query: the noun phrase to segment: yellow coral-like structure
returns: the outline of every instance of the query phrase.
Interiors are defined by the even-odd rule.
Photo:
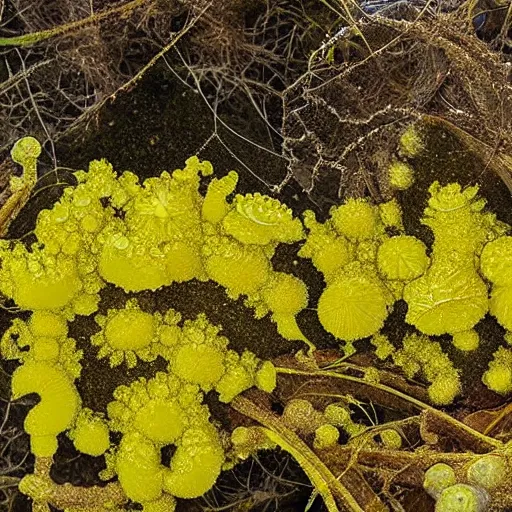
[[[367,201],[363,199],[349,199],[344,204],[332,209],[331,216],[333,224],[338,233],[346,237],[351,240],[363,240],[373,238],[378,234],[380,227],[380,219],[378,209]]]
[[[262,315],[270,313],[282,334],[306,341],[294,318],[307,304],[306,287],[298,278],[273,271],[270,261],[278,244],[298,241],[303,237],[302,224],[285,205],[272,198],[258,194],[227,198],[235,189],[238,176],[233,170],[227,176],[212,180],[204,197],[199,191],[200,177],[212,175],[212,165],[192,156],[183,168],[140,182],[131,171],[118,176],[106,160],[91,162],[88,171],[76,172],[77,185],[68,187],[52,208],[40,212],[34,231],[36,241],[29,249],[20,242],[0,241],[0,291],[19,307],[34,312],[27,322],[17,318],[0,339],[1,356],[19,360],[22,364],[13,374],[12,389],[14,398],[37,392],[42,399],[29,413],[24,425],[31,438],[31,451],[39,458],[52,458],[58,447],[57,436],[66,432],[79,452],[106,459],[105,479],[117,475],[123,494],[153,512],[174,510],[176,497],[189,498],[200,496],[214,485],[226,458],[218,429],[210,422],[208,407],[203,404],[204,393],[214,390],[225,403],[252,386],[271,393],[276,386],[276,369],[270,361],[262,361],[247,349],[240,354],[228,348],[228,340],[202,315],[184,322],[174,309],[161,313],[145,311],[134,298],[95,316],[99,329],[89,340],[92,351],[82,339],[83,352],[69,335],[67,323],[79,315],[91,315],[99,309],[100,293],[109,283],[127,292],[152,291],[175,282],[212,279],[224,287],[230,296],[242,295]],[[107,409],[108,417],[88,408],[83,408],[74,382],[81,374],[81,359],[85,350],[88,366],[93,358],[108,358],[111,367],[123,365],[132,370],[141,361],[150,362],[159,357],[167,361],[167,371],[117,388]],[[40,146],[28,138],[14,147],[13,156],[35,180]],[[42,506],[56,487],[49,477],[36,474],[22,486]],[[161,464],[160,448],[173,444],[176,449],[169,465]],[[33,486],[45,481],[49,490],[44,496]],[[119,432],[122,440],[112,447],[110,433]],[[275,289],[289,298],[284,305],[274,294]]]
[[[298,255],[310,259],[326,283],[316,307],[323,328],[344,343],[345,356],[352,354],[354,341],[370,336],[379,359],[391,357],[409,379],[419,375],[427,381],[430,400],[437,405],[449,405],[461,391],[460,374],[438,344],[424,336],[450,333],[457,348],[475,351],[479,339],[473,328],[489,310],[501,325],[512,332],[512,277],[507,252],[511,245],[506,226],[484,210],[485,202],[477,197],[478,187],[433,184],[422,222],[431,229],[434,239],[430,254],[422,241],[404,233],[401,208],[396,199],[377,206],[367,199],[352,198],[331,209],[328,220],[319,223],[312,212],[304,213],[304,226],[288,207],[275,198],[257,193],[236,196],[237,172],[214,178],[211,164],[192,156],[183,168],[141,181],[130,171],[119,176],[105,160],[91,162],[87,171],[76,172],[77,185],[67,187],[52,208],[40,212],[34,229],[35,241],[29,248],[20,241],[0,241],[0,292],[22,309],[32,312],[28,320],[15,319],[0,341],[1,356],[19,360],[21,364],[13,374],[12,389],[15,398],[36,392],[42,400],[29,412],[25,424],[36,459],[36,471],[57,452],[59,434],[66,433],[80,452],[107,460],[104,479],[117,477],[116,492],[150,512],[174,511],[177,499],[199,497],[213,486],[223,467],[229,467],[227,439],[212,421],[204,399],[207,392],[225,404],[253,386],[269,394],[276,388],[277,370],[248,350],[239,353],[229,348],[229,340],[202,314],[184,321],[176,310],[148,311],[147,303],[133,298],[106,306],[101,301],[105,287],[117,287],[128,293],[147,292],[185,281],[214,281],[233,299],[241,298],[258,319],[268,314],[281,336],[311,345],[299,328],[301,312],[309,305],[308,289],[298,277],[274,270],[272,260],[279,244],[303,242]],[[367,428],[353,421],[346,405],[330,404],[322,414],[304,399],[289,402],[281,419],[291,428],[314,437],[314,447],[320,451],[336,444],[341,428],[353,438]],[[126,383],[116,388],[105,415],[83,406],[74,381],[97,359],[107,358],[109,366],[128,370]],[[407,322],[423,333],[406,336],[399,350],[380,332],[397,299],[407,302]],[[497,393],[512,392],[512,359],[508,350],[499,349],[482,380]],[[29,138],[13,147],[13,159],[24,166],[24,182],[12,179],[12,190],[36,181],[39,144]],[[50,502],[55,485],[48,474],[26,475],[19,487],[44,508]],[[238,459],[273,444],[258,430],[246,429],[231,436],[239,445]],[[95,314],[98,330],[89,340],[68,338],[68,324],[77,316]],[[411,157],[422,149],[422,141],[412,130],[402,135],[401,154]],[[402,189],[413,180],[406,168],[396,169],[395,187]],[[381,432],[381,442],[397,449],[402,440],[397,432]],[[369,367],[364,376],[367,383],[379,383],[379,371]],[[100,507],[115,507],[120,499],[99,499]],[[170,462],[162,462],[161,449],[173,447]],[[162,370],[145,377],[143,367],[162,366]],[[209,180],[204,195],[200,190],[201,179]]]
[[[184,382],[174,374],[161,372],[148,381],[142,378],[130,385],[118,387],[114,393],[115,400],[107,406],[111,429],[124,433],[118,453],[109,461],[129,498],[143,503],[152,502],[161,498],[163,492],[176,497],[190,498],[202,495],[212,486],[219,474],[224,460],[224,453],[217,430],[209,423],[209,410],[202,402],[202,395],[197,385]],[[159,453],[160,447],[174,443],[177,447],[168,468],[161,463]],[[140,478],[136,477],[138,469],[142,470]]]

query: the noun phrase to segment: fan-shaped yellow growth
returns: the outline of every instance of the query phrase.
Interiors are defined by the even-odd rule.
[[[200,315],[194,320],[186,320],[179,338],[173,345],[168,345],[169,349],[170,369],[184,381],[200,385],[201,389],[208,391],[214,384],[220,380],[226,369],[224,363],[228,351],[227,346],[229,341],[224,337],[219,335],[219,328],[211,324],[204,315]]]
[[[107,316],[97,315],[95,320],[103,329],[91,338],[91,343],[100,347],[97,358],[109,357],[111,366],[115,367],[126,361],[128,368],[136,366],[137,357],[147,361],[155,360],[157,353],[152,344],[158,341],[157,334],[157,328],[160,322],[160,317],[140,310],[135,300],[129,300],[126,305],[125,309],[118,310],[114,309],[109,310]]]
[[[429,262],[426,252],[426,247],[421,241],[411,236],[402,235],[385,240],[380,246],[378,250],[378,267],[380,271],[387,279],[394,280],[408,281],[416,278],[423,274],[427,267]]]
[[[42,400],[28,412],[24,425],[25,431],[31,435],[31,450],[34,455],[42,457],[50,457],[57,451],[57,435],[72,426],[80,405],[80,398],[73,383],[66,372],[58,365],[35,361],[25,363],[14,372],[11,385],[13,398],[17,399],[31,393],[38,393]]]
[[[422,332],[429,335],[438,335],[470,330],[479,321],[484,317],[488,309],[487,288],[481,279],[472,268],[458,268],[448,264],[444,266],[436,263],[425,275],[406,285],[403,296],[408,305],[406,321],[414,325]]]
[[[171,243],[164,249],[166,268],[166,282],[183,282],[191,280],[195,278],[200,279],[204,279],[204,273],[203,264],[199,252],[198,247],[186,242],[180,240]]]
[[[0,351],[3,357],[10,359],[17,359],[24,362],[44,362],[54,365],[59,365],[72,378],[79,378],[81,371],[82,350],[77,350],[75,340],[67,337],[67,326],[62,316],[46,311],[35,311],[28,323],[16,318],[10,327],[3,335],[0,342]]]
[[[330,222],[321,225],[316,219],[313,211],[306,211],[304,214],[304,223],[309,231],[305,244],[301,248],[298,255],[304,258],[310,258],[317,270],[324,274],[324,279],[328,282],[335,278],[340,269],[352,260],[355,247],[345,238],[336,233]]]
[[[28,324],[31,331],[34,336],[40,336],[45,337],[58,338],[67,336],[68,331],[67,324],[64,318],[61,316],[52,312],[46,311],[35,311],[32,315]]]
[[[432,256],[432,264],[424,275],[406,285],[403,295],[409,307],[406,319],[424,333],[436,335],[470,330],[488,311],[488,292],[485,284],[479,275],[475,264],[485,242],[492,239],[504,229],[491,214],[482,212],[486,202],[477,198],[478,187],[469,187],[463,190],[456,182],[443,187],[435,181],[429,189],[431,195],[422,222],[431,228],[435,237]]]
[[[111,429],[127,433],[135,429],[156,444],[162,445],[174,443],[179,439],[190,422],[208,421],[208,409],[201,405],[202,396],[196,386],[188,385],[173,375],[160,372],[151,380],[141,378],[128,386],[119,386],[114,393],[115,401],[109,403],[107,408]]]
[[[480,267],[484,276],[495,285],[512,285],[512,236],[503,236],[485,245],[480,257]]]
[[[331,218],[334,226],[340,234],[352,240],[362,240],[372,238],[381,233],[382,229],[378,209],[366,200],[362,199],[348,199],[345,203],[331,210]]]
[[[339,339],[350,341],[360,339],[372,335],[381,329],[388,314],[387,308],[389,300],[387,291],[377,277],[365,272],[360,266],[356,266],[352,272],[341,276],[327,286],[320,298],[318,305],[318,317],[323,327]]]
[[[153,315],[142,311],[125,309],[117,312],[108,320],[105,326],[105,335],[109,344],[115,349],[128,350],[136,350],[147,346],[152,340],[155,334],[155,323]]]
[[[96,321],[103,329],[91,338],[91,343],[100,347],[97,358],[109,357],[111,367],[118,366],[126,361],[128,368],[133,368],[137,363],[137,357],[145,361],[153,361],[157,355],[152,344],[158,341],[157,334],[157,328],[159,321],[159,317],[140,310],[136,301],[128,301],[126,309],[110,309],[106,317],[102,315],[96,315]]]
[[[308,294],[305,284],[299,279],[294,276],[281,272],[275,273],[269,283],[262,292],[265,303],[272,312],[279,314],[284,314],[295,315],[307,306]]]
[[[512,286],[494,286],[492,292],[490,302],[490,313],[495,316],[498,321],[503,327],[509,331],[512,331]]]
[[[164,254],[156,249],[152,251],[137,239],[125,236],[120,233],[116,233],[108,238],[103,247],[98,266],[98,271],[102,278],[128,291],[155,290],[162,286],[170,284],[170,279],[167,275]]]
[[[172,361],[172,366],[174,373],[186,381],[199,384],[203,388],[210,386],[219,380],[222,376],[224,372],[224,363],[225,352],[212,346],[204,345],[184,345],[178,349]]]
[[[119,430],[124,434],[119,450],[114,458],[114,472],[118,474],[119,480],[128,497],[143,503],[159,499],[163,490],[174,496],[189,498],[199,496],[211,488],[218,476],[225,459],[218,432],[209,422],[209,412],[207,407],[201,404],[202,396],[197,386],[185,383],[174,375],[160,372],[151,380],[140,379],[129,386],[119,386],[114,393],[116,400],[107,406],[112,430]],[[170,470],[161,464],[158,448],[169,444],[178,446],[171,460]]]
[[[134,427],[145,435],[149,439],[156,443],[165,444],[173,443],[182,435],[186,422],[186,414],[177,402],[165,401],[156,398],[150,400],[138,410],[135,416]]]

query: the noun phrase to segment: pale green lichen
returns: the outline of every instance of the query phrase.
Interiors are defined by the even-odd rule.
[[[509,465],[506,457],[499,454],[489,454],[480,457],[467,468],[467,476],[468,480],[471,484],[485,489],[491,491],[503,484],[504,484],[509,474]]]
[[[456,475],[454,469],[449,465],[445,463],[437,463],[429,468],[425,473],[423,484],[423,487],[427,493],[435,499],[437,499],[445,489],[454,485],[457,483]]]
[[[440,495],[435,508],[435,512],[485,512],[487,508],[489,497],[483,489],[464,484],[455,484],[443,490]]]

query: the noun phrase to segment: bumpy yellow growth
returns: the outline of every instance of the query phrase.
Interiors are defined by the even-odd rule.
[[[511,256],[512,252],[512,237],[508,236],[502,236],[486,245],[481,253],[480,266],[483,275],[493,284],[490,303],[490,313],[495,316],[499,323],[509,331],[512,331],[512,261]]]
[[[15,301],[18,306],[24,309],[35,310],[46,310],[59,309],[68,305],[77,295],[82,288],[82,284],[77,271],[76,264],[72,258],[62,255],[54,256],[49,254],[46,250],[35,247],[32,252],[28,252],[24,246],[17,244],[12,251],[0,249],[0,255],[2,259],[2,267],[0,271],[0,290]]]
[[[28,324],[31,331],[34,336],[57,338],[67,336],[68,331],[65,319],[61,316],[49,311],[35,311],[32,315]]]
[[[477,349],[479,345],[479,336],[477,332],[473,329],[471,330],[458,332],[453,335],[453,342],[454,346],[463,351],[472,351]]]
[[[247,247],[238,242],[225,238],[219,238],[210,243],[205,249],[207,256],[205,267],[209,278],[224,286],[231,297],[236,298],[241,295],[252,295],[262,288],[269,279],[271,274],[270,262],[262,248]]]
[[[231,171],[225,176],[219,179],[214,178],[208,187],[208,188],[202,207],[202,218],[206,221],[216,225],[219,222],[225,217],[229,210],[230,206],[227,200],[227,196],[233,193],[236,187],[238,180],[238,175],[235,171]]]
[[[298,254],[302,257],[311,259],[314,265],[324,276],[325,281],[328,283],[334,279],[342,267],[353,260],[353,254],[355,251],[355,246],[348,241],[345,237],[338,235],[335,231],[331,221],[322,224],[317,221],[312,211],[306,211],[304,214],[304,223],[309,231],[306,242],[301,248]]]
[[[484,374],[481,381],[490,389],[495,392],[504,395],[508,394],[512,392],[512,351],[503,347],[499,347],[497,351],[493,355],[493,360],[490,361],[488,369]]]
[[[130,386],[119,386],[114,393],[115,401],[107,405],[111,428],[124,433],[120,448],[114,459],[114,469],[128,497],[143,503],[158,500],[164,491],[176,497],[190,498],[202,495],[213,485],[219,474],[224,460],[224,453],[217,430],[209,422],[209,410],[202,402],[202,395],[196,385],[187,383],[171,373],[159,373],[151,380],[141,378]],[[170,468],[163,466],[160,461],[159,448],[173,443],[177,448],[171,460]],[[141,472],[140,480],[136,474],[140,468]]]
[[[389,178],[389,182],[392,187],[398,190],[406,190],[413,184],[414,180],[414,172],[411,166],[406,163],[398,161],[394,161],[390,166],[388,170]]]
[[[163,467],[160,462],[160,451],[150,440],[145,438],[139,432],[133,432],[123,436],[116,457],[116,470],[119,480],[127,497],[137,502],[143,502],[156,500],[161,497],[163,486],[162,475],[163,477]]]
[[[273,242],[279,242],[290,243],[301,239],[303,235],[301,222],[293,216],[292,211],[277,200],[260,194],[247,194],[243,195],[237,195],[233,204],[233,208],[229,211],[223,220],[223,227],[225,232],[243,244],[268,245]]]
[[[70,439],[72,440],[76,449],[81,452],[93,456],[99,456],[104,454],[110,446],[109,431],[107,424],[100,415],[95,415],[91,409],[82,409],[77,417],[75,426],[69,434]]]
[[[435,405],[446,405],[451,403],[461,390],[459,372],[454,368],[453,364],[446,354],[443,352],[439,343],[429,340],[426,336],[408,335],[403,339],[403,348],[392,355],[395,363],[395,364],[401,367],[408,378],[412,378],[417,374],[421,372],[427,381],[431,383],[428,389],[429,398]]]
[[[351,240],[363,240],[372,238],[379,234],[380,229],[380,221],[378,209],[367,201],[363,199],[348,199],[344,204],[334,208],[331,211],[331,218],[334,226],[338,233],[346,237]]]
[[[171,367],[174,373],[186,381],[200,385],[202,389],[208,390],[220,380],[226,370],[224,361],[227,354],[228,339],[218,335],[219,330],[208,322],[205,316],[200,316],[194,321],[185,322],[179,342],[173,348],[171,358]]]
[[[120,310],[114,309],[109,310],[107,316],[97,315],[96,322],[103,328],[100,332],[91,337],[91,344],[100,346],[97,358],[109,357],[110,364],[113,368],[125,362],[130,369],[136,366],[138,356],[141,360],[149,361],[154,360],[157,355],[153,345],[157,340],[157,328],[160,322],[160,317],[140,310],[136,300],[127,301],[126,308]]]

